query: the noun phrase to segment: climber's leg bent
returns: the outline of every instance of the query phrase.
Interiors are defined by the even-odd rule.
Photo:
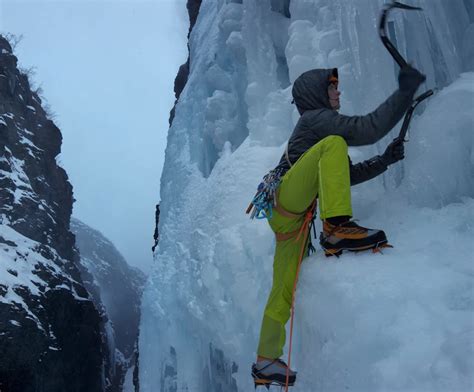
[[[341,136],[328,136],[306,151],[288,171],[283,178],[279,190],[279,201],[282,207],[291,212],[300,213],[305,211],[311,204],[317,195],[321,219],[343,215],[352,216],[350,185],[350,176],[346,142]]]

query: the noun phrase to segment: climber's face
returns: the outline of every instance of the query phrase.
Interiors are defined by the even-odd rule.
[[[336,83],[330,83],[329,87],[328,88],[328,93],[329,101],[331,106],[334,110],[338,110],[340,107],[340,102],[339,97],[341,93],[338,89],[338,84]]]

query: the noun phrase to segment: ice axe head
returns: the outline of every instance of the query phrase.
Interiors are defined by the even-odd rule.
[[[409,10],[422,10],[422,8],[408,5],[395,1],[391,3],[389,3],[387,8],[397,8]]]
[[[385,6],[381,16],[379,27],[379,31],[380,37],[384,45],[397,63],[401,68],[408,66],[406,61],[391,42],[387,36],[385,28],[387,18],[390,10],[395,8],[407,10],[423,10],[419,7],[410,6],[399,2],[393,1],[395,2],[390,3]]]

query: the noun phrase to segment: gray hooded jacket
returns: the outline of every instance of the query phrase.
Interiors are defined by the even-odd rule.
[[[303,153],[327,136],[336,135],[343,137],[349,146],[359,146],[373,144],[386,135],[400,120],[412,102],[413,93],[408,93],[397,90],[373,112],[363,116],[345,116],[332,109],[329,102],[327,91],[331,74],[337,73],[337,69],[314,69],[304,73],[297,78],[292,89],[293,98],[301,116],[289,140],[287,150],[288,155],[283,155],[277,168],[282,169],[284,174],[294,164]],[[353,165],[350,160],[350,175],[351,185],[358,184],[373,178],[385,171],[387,167],[379,155],[367,160]]]

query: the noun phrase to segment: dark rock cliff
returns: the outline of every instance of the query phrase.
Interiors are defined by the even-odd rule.
[[[74,247],[74,237],[69,228],[73,199],[72,189],[65,172],[55,161],[60,151],[62,139],[60,131],[43,110],[40,97],[31,90],[28,78],[17,69],[17,61],[8,42],[0,35],[0,353],[0,390],[12,392],[103,391],[107,385],[108,366],[105,360],[106,346],[104,327],[105,320],[84,287],[78,265],[78,255]]]
[[[111,359],[110,363],[115,363],[115,368],[111,382],[114,391],[121,390],[127,370],[129,369],[133,372],[136,354],[135,349],[137,340],[140,315],[140,302],[145,280],[144,274],[139,270],[130,266],[111,242],[98,231],[93,229],[77,219],[71,219],[71,229],[76,237],[76,243],[81,255],[81,264],[83,272],[83,279],[88,290],[92,293],[97,306],[103,305],[109,321],[107,332]]]
[[[184,88],[187,82],[189,74],[190,67],[189,44],[188,47],[188,57],[186,62],[180,66],[174,83],[175,103],[170,113],[169,121],[170,127],[172,123],[175,115],[175,106],[179,99],[180,95]],[[188,39],[196,22],[199,12],[202,0],[187,0],[187,7],[189,18],[190,25],[188,32]]]

